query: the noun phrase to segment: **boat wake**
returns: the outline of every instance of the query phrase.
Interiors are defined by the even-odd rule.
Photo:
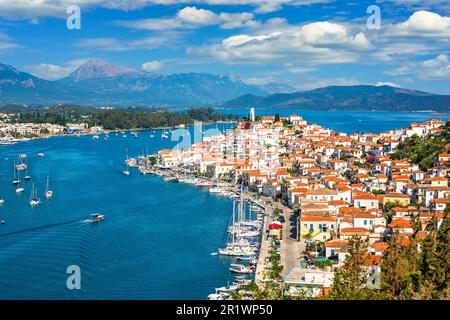
[[[7,233],[2,233],[1,232],[0,237],[4,237],[8,236],[15,235],[23,233],[32,232],[49,228],[60,226],[74,224],[82,222],[78,220],[74,220],[72,221],[64,222],[47,225],[40,226],[32,228],[20,230],[15,231]]]

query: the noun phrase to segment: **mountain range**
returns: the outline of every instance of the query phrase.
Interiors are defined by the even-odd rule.
[[[413,111],[426,110],[441,112],[450,112],[450,96],[433,94],[420,91],[386,86],[361,85],[357,86],[333,86],[307,91],[297,91],[288,85],[273,83],[262,85],[250,85],[235,76],[226,74],[216,75],[205,73],[183,73],[164,75],[137,70],[112,64],[104,60],[90,60],[62,79],[53,81],[42,79],[8,65],[0,64],[0,105],[8,104],[47,105],[64,103],[91,106],[168,106],[180,107],[209,105],[226,107],[289,108],[338,111],[351,110]]]
[[[28,73],[20,71],[11,66],[0,64],[0,104],[12,103],[36,105],[43,104],[68,103],[95,106],[107,105],[146,106],[177,106],[214,104],[228,100],[244,94],[266,95],[278,91],[281,85],[273,84],[274,91],[270,91],[270,85],[263,86],[249,85],[233,75],[214,75],[206,73],[184,73],[165,75],[152,73],[115,65],[103,60],[90,60],[63,79],[52,81],[41,79]],[[295,90],[287,86],[283,86],[286,92],[291,92]]]

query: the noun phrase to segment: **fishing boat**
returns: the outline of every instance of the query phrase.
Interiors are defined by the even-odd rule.
[[[229,269],[231,272],[243,274],[248,274],[253,273],[254,269],[254,267],[252,266],[247,266],[240,264],[231,264]]]
[[[53,196],[53,192],[54,191],[50,190],[49,183],[49,176],[47,176],[47,181],[46,194],[46,198],[48,199],[52,197]]]
[[[95,213],[96,214],[91,214],[90,216],[90,220],[93,222],[98,222],[104,220],[105,216],[103,214]]]
[[[30,205],[33,207],[39,205],[41,202],[39,198],[38,199],[37,187],[36,189],[33,182],[32,189],[32,191],[30,197]]]

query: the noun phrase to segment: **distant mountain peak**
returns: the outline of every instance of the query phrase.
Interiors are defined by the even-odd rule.
[[[15,68],[13,66],[9,65],[1,64],[0,62],[0,72],[11,72],[17,74],[19,74],[19,71]]]
[[[86,79],[109,78],[113,78],[120,75],[128,73],[134,73],[138,71],[127,67],[112,64],[106,60],[100,59],[91,59],[84,64],[79,67],[73,72],[68,76],[76,81],[86,80]]]

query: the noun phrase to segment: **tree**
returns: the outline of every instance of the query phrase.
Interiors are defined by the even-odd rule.
[[[365,263],[369,256],[367,242],[360,237],[355,236],[349,239],[347,246],[348,254],[342,267],[335,272],[334,280],[328,298],[338,300],[346,300],[363,299],[367,298],[368,294],[366,287],[367,278],[369,274],[365,267]]]

